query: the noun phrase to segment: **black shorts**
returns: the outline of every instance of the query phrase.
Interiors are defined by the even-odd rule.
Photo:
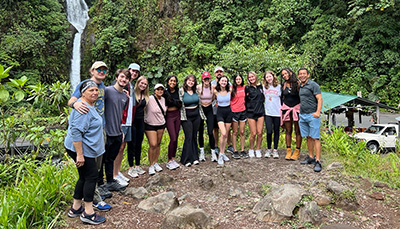
[[[248,119],[247,118],[246,110],[239,112],[233,112],[232,119],[233,122],[244,122]]]
[[[166,125],[165,124],[161,125],[152,125],[145,123],[145,131],[157,131],[161,129],[164,129]]]
[[[247,112],[247,118],[250,119],[258,120],[258,118],[263,117],[264,117],[264,114],[256,114],[252,112]]]
[[[232,123],[232,114],[231,107],[229,106],[225,107],[218,107],[217,112],[217,121],[220,122],[228,123]]]

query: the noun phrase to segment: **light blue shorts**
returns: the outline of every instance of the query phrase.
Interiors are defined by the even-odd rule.
[[[122,126],[122,130],[125,136],[124,141],[125,142],[130,142],[132,139],[132,133],[131,126]]]
[[[301,135],[303,137],[310,137],[314,139],[320,139],[320,131],[321,119],[319,118],[314,118],[311,113],[308,114],[299,114],[300,117],[299,124]]]

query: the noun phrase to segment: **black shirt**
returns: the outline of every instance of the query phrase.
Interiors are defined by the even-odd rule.
[[[182,106],[182,102],[180,101],[179,94],[178,90],[175,90],[172,94],[167,88],[164,92],[163,97],[165,98],[166,102],[166,106],[169,107],[177,107],[179,110]]]
[[[287,87],[283,90],[282,95],[282,102],[288,106],[291,107],[293,107],[300,103],[299,91],[298,90],[292,91],[294,89],[290,87]]]
[[[136,100],[137,107],[136,105],[135,119],[144,119],[144,109],[146,105],[146,101],[147,100],[143,99],[140,101]]]
[[[245,88],[245,98],[246,112],[251,113],[259,115],[265,115],[264,102],[265,97],[263,93],[263,89],[261,85],[256,86],[256,87],[247,85]]]

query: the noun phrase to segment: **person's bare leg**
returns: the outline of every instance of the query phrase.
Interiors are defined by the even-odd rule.
[[[285,121],[284,124],[286,132],[285,133],[285,139],[287,148],[290,148],[291,147],[292,133],[292,122],[290,121]]]
[[[219,128],[214,128],[213,131],[213,133],[215,141],[215,147],[218,147],[217,139],[219,139]]]
[[[117,176],[120,171],[121,165],[123,158],[123,154],[126,144],[126,142],[123,142],[120,147],[119,152],[117,156],[114,161],[114,166],[113,173],[114,179]]]
[[[218,122],[218,125],[221,133],[219,146],[220,148],[220,154],[225,153],[225,149],[227,141],[227,131],[225,125],[226,124],[222,122]]]
[[[260,150],[261,144],[263,138],[262,134],[263,135],[264,118],[265,117],[260,117],[256,122],[257,139],[256,148],[258,150]]]
[[[239,133],[240,137],[241,151],[244,151],[245,141],[245,126],[246,122],[239,122]]]
[[[313,153],[314,147],[314,139],[312,139],[312,138],[308,136],[307,139],[307,144],[309,155],[312,159],[314,156],[314,151]]]
[[[159,158],[160,152],[160,150],[161,146],[160,148],[161,143],[164,130],[165,129],[159,129],[161,130],[157,130],[157,146],[155,154],[155,159],[154,157],[155,162],[153,163],[157,163]]]
[[[255,149],[254,148],[255,139],[257,131],[256,126],[256,120],[252,119],[248,119],[249,126],[250,132],[249,144],[250,143],[249,149],[251,150]]]
[[[85,213],[89,215],[90,215],[94,214],[93,205],[93,201],[89,202],[84,201],[86,202],[84,202]]]
[[[319,161],[320,161],[321,153],[321,144],[320,139],[313,139],[314,141],[314,149],[316,156],[316,160]]]
[[[238,122],[232,122],[232,144],[235,152],[236,150],[237,152],[237,142],[238,126]]]
[[[299,126],[298,121],[294,121],[295,132],[296,142],[296,148],[300,149],[301,148],[302,138]]]

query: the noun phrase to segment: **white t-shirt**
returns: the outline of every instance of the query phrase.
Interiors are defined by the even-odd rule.
[[[278,117],[280,117],[281,99],[280,100],[281,94],[281,85],[274,87],[270,84],[267,90],[263,85],[263,91],[265,98],[264,106],[265,108],[265,114],[269,116]]]

